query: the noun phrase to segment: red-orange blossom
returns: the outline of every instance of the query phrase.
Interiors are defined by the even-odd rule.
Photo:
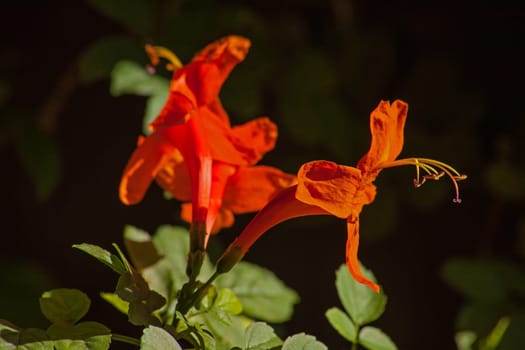
[[[266,166],[253,166],[267,152],[274,148],[278,129],[267,117],[261,117],[239,126],[232,127],[218,97],[221,87],[235,65],[244,59],[250,46],[250,40],[237,36],[229,36],[211,43],[198,53],[189,64],[182,66],[174,54],[162,47],[146,47],[153,64],[158,64],[160,57],[168,59],[174,71],[170,86],[168,99],[160,113],[150,126],[152,133],[139,139],[139,144],[127,164],[120,185],[120,198],[126,205],[140,202],[153,179],[176,198],[187,203],[183,205],[182,218],[192,223],[192,250],[204,251],[210,234],[216,232],[222,227],[232,226],[234,213],[242,213],[259,210],[279,190],[295,183],[295,176],[284,173],[278,169]]]
[[[427,179],[437,179],[444,175],[448,175],[454,184],[456,192],[455,202],[459,202],[457,181],[466,178],[448,165],[431,159],[415,158],[397,159],[403,147],[403,133],[408,107],[404,101],[396,100],[392,104],[382,100],[370,116],[370,126],[372,137],[370,149],[359,161],[356,168],[322,160],[306,163],[298,170],[298,184],[282,191],[268,203],[244,229],[229,247],[218,262],[218,271],[225,272],[241,259],[257,239],[269,229],[281,222],[296,217],[311,215],[331,215],[347,220],[346,262],[352,276],[378,293],[379,286],[361,274],[358,258],[359,230],[359,216],[364,205],[369,204],[375,199],[376,187],[373,183],[380,171],[385,168],[403,165],[416,165],[417,176],[414,182],[418,187]]]

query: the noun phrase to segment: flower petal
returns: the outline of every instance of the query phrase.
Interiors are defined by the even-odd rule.
[[[210,233],[213,234],[219,233],[221,229],[226,228],[233,226],[234,220],[234,215],[231,211],[227,209],[221,208],[217,214]],[[191,224],[192,218],[192,207],[191,203],[183,203],[181,206],[181,219]]]
[[[178,124],[187,120],[196,109],[210,104],[218,98],[221,87],[235,65],[244,59],[250,47],[250,41],[246,38],[235,36],[230,36],[218,40],[204,48],[201,52],[197,54],[191,62],[175,72],[170,85],[170,92],[167,103],[159,115],[149,127],[155,129],[164,126]]]
[[[200,108],[197,112],[192,115],[192,119],[199,133],[206,142],[211,153],[211,157],[215,160],[234,165],[244,165],[255,164],[268,151],[274,147],[277,136],[277,126],[266,117],[256,119],[239,126],[231,128],[224,122],[224,117],[216,113],[217,107],[216,105],[212,108],[205,106]]]
[[[381,101],[374,111],[370,115],[370,125],[372,137],[370,149],[358,162],[357,167],[362,171],[368,173],[373,173],[378,164],[395,160],[402,150],[404,137],[403,132],[409,105],[400,100],[396,100],[391,104],[387,101]]]
[[[299,201],[307,204],[319,206],[331,214],[340,218],[347,218],[351,216],[357,217],[362,209],[363,205],[371,203],[375,197],[376,190],[374,185],[370,183],[363,183],[360,170],[355,168],[337,164],[329,161],[315,161],[303,164],[298,173],[298,183],[296,197]]]
[[[196,108],[193,95],[192,97],[190,92],[184,94],[176,90],[172,86],[167,100],[159,114],[148,127],[151,130],[156,130],[163,127],[181,124],[187,121]]]
[[[224,108],[219,98],[217,98],[207,106],[207,107],[211,113],[215,115],[226,127],[230,127],[230,124],[229,117]]]
[[[142,139],[141,143],[134,152],[127,164],[122,177],[119,189],[119,195],[122,202],[128,205],[135,204],[141,201],[147,189],[155,176],[163,167],[166,161],[176,155],[176,151],[174,147],[164,139],[164,137],[158,133],[153,133],[146,138]]]
[[[286,220],[298,217],[312,215],[329,215],[330,213],[316,206],[303,203],[295,198],[296,186],[292,186],[281,191],[260,211],[257,214],[243,230],[239,236],[232,242],[228,248],[229,251],[235,248],[240,248],[243,256],[255,242],[261,236],[268,230],[274,226]]]
[[[233,135],[233,141],[236,148],[242,153],[249,164],[255,164],[261,159],[263,155],[274,148],[278,135],[277,126],[266,117],[260,117],[238,126],[233,127],[231,131]]]
[[[267,166],[256,166],[254,167],[239,167],[234,175],[229,178],[224,194],[223,207],[227,208],[237,214],[246,213],[257,211],[264,207],[280,190],[291,186],[296,183],[296,176],[285,173],[276,168]]]
[[[359,218],[355,218],[351,218],[347,220],[347,235],[348,233],[346,248],[346,263],[349,270],[354,279],[359,282],[366,285],[377,293],[380,289],[379,285],[368,279],[362,274],[359,263],[358,257],[359,235]]]
[[[218,214],[223,204],[223,199],[224,193],[229,177],[233,175],[236,171],[236,167],[226,163],[218,162],[214,161],[212,167],[211,191],[210,196],[210,202],[208,210],[207,223],[206,221],[207,232],[211,233]]]
[[[169,193],[175,198],[180,201],[191,201],[192,197],[191,190],[192,183],[186,163],[183,161],[182,156],[178,157],[171,157],[166,160],[162,169],[158,173],[155,179],[159,186]]]

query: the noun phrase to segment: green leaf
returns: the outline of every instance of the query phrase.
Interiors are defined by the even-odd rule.
[[[102,14],[114,20],[124,26],[128,29],[143,36],[151,35],[153,23],[153,3],[148,0],[88,0],[88,3]]]
[[[203,324],[203,328],[210,331],[214,335],[216,343],[216,350],[228,350],[234,347],[242,347],[245,341],[246,330],[253,321],[241,315],[229,315],[229,322],[227,323],[214,312],[206,313],[192,317],[192,321],[195,320],[195,321]]]
[[[175,327],[171,326],[165,326],[165,329],[172,334],[177,334],[181,339],[185,339],[192,343],[196,348],[201,349],[217,349],[216,343],[213,335],[208,331],[203,329],[200,323],[194,324],[188,321],[188,319],[178,312],[177,313],[176,317],[177,321]]]
[[[0,349],[5,350],[16,350],[17,348],[19,332],[6,329],[0,329]]]
[[[234,315],[242,313],[242,305],[238,298],[233,292],[233,291],[227,288],[220,289],[213,305],[213,308]]]
[[[129,307],[129,303],[121,299],[117,294],[113,293],[105,293],[101,292],[100,295],[103,299],[113,306],[119,311],[127,315],[128,313]]]
[[[200,311],[204,310],[209,311],[213,306],[217,297],[218,291],[217,293],[217,288],[213,285],[211,285],[206,291],[206,295],[201,299],[200,304],[198,308]]]
[[[275,348],[279,346],[283,343],[281,339],[275,335],[273,328],[266,324],[262,322],[254,322],[246,329],[244,349],[249,350],[262,350],[271,349]]]
[[[158,350],[162,349],[171,350],[182,349],[181,347],[176,341],[168,332],[163,329],[159,327],[154,326],[150,326],[143,330],[143,335],[141,338],[141,350]]]
[[[6,330],[0,330],[0,350],[53,350],[53,341],[49,339],[49,338],[44,330],[33,328],[29,328],[18,332],[13,332]]]
[[[156,292],[149,289],[148,285],[141,275],[133,271],[133,275],[121,275],[117,284],[116,293],[122,300],[129,302],[128,313],[128,319],[132,324],[146,326],[151,324],[154,325],[160,324],[159,319],[152,315],[154,311],[162,307],[166,303],[166,299]]]
[[[174,284],[173,288],[180,289],[185,282],[187,282],[188,278],[186,274],[186,267],[189,249],[189,234],[187,228],[167,225],[163,225],[158,228],[153,237],[153,241],[156,247],[158,252],[164,256],[168,260]],[[206,256],[199,276],[203,280],[205,280],[211,276],[215,269]]]
[[[510,322],[510,317],[501,317],[498,321],[492,330],[487,336],[484,341],[484,345],[486,349],[496,349],[500,345],[501,341],[507,330],[509,326]]]
[[[63,323],[50,325],[46,333],[54,340],[55,350],[108,350],[111,342],[111,331],[105,325],[95,322],[82,322],[76,325],[63,324]]]
[[[152,318],[151,311],[146,305],[140,302],[132,302],[129,304],[128,315],[128,319],[131,324],[138,326],[147,326],[158,322],[152,322]]]
[[[525,328],[525,311],[522,306],[521,310],[512,313],[510,317],[510,323],[505,331],[497,348],[497,350],[506,350],[523,349],[525,346],[525,332],[523,331]],[[499,327],[495,327],[496,330]]]
[[[475,332],[469,331],[460,331],[455,334],[455,342],[458,349],[459,350],[473,350],[473,346],[477,339],[477,336]]]
[[[78,63],[79,67],[80,79],[85,83],[91,83],[103,79],[109,78],[111,71],[117,62],[125,59],[134,60],[139,60],[145,57],[144,51],[132,40],[128,37],[124,36],[107,36],[90,45],[81,55]]]
[[[462,294],[470,298],[486,302],[495,302],[504,300],[511,295],[515,293],[525,295],[525,274],[521,268],[516,265],[502,260],[492,259],[477,259],[455,258],[447,261],[444,265],[442,271],[442,275],[447,284]]]
[[[166,103],[169,93],[169,84],[166,79],[165,88],[160,89],[153,94],[147,99],[146,103],[145,112],[143,120],[143,133],[148,135],[151,131],[148,127],[159,114],[162,109]]]
[[[287,338],[283,345],[282,350],[327,350],[328,348],[322,343],[317,340],[314,336],[308,335],[304,333],[300,333]]]
[[[161,76],[149,74],[141,65],[131,61],[119,61],[114,67],[111,74],[111,82],[110,91],[113,96],[119,96],[125,94],[133,94],[141,96],[150,96],[162,91],[169,91],[169,81]]]
[[[12,323],[6,320],[2,319],[0,319],[0,331],[3,330],[7,330],[13,332],[18,332],[20,329]]]
[[[86,294],[76,289],[56,289],[42,293],[40,300],[40,307],[42,312],[47,319],[54,323],[58,322],[75,323],[81,319],[86,314],[89,309],[91,302]]]
[[[339,297],[345,309],[356,325],[361,326],[371,322],[379,318],[384,311],[387,299],[382,290],[378,293],[376,293],[366,286],[356,281],[350,274],[346,265],[341,265],[336,273],[336,286]],[[372,272],[361,265],[361,270],[364,276],[374,281],[376,281]]]
[[[208,289],[205,297],[200,302],[197,313],[206,312],[209,316],[214,318],[217,320],[222,322],[226,325],[231,325],[231,315],[239,314],[242,310],[242,306],[237,298],[230,289],[221,289],[219,292],[215,286],[211,285]]]
[[[501,303],[488,303],[476,301],[472,302],[468,302],[462,306],[456,320],[456,329],[461,330],[470,330],[481,336],[482,335],[488,334],[494,325],[502,315],[506,313],[506,307]]]
[[[150,131],[146,128],[152,120],[157,117],[160,111],[164,105],[167,99],[169,91],[169,81],[161,76],[149,74],[142,66],[130,61],[120,61],[115,66],[111,74],[111,82],[110,91],[113,96],[117,96],[125,94],[133,94],[141,96],[149,96],[146,106],[143,126],[143,132],[147,135]]]
[[[126,266],[119,257],[100,247],[92,244],[83,243],[73,245],[73,247],[82,251],[90,255],[106,265],[112,269],[119,274],[123,274],[130,273],[129,269]]]
[[[353,343],[357,342],[357,329],[352,320],[341,310],[335,307],[334,307],[326,311],[325,315],[332,326],[337,332],[347,340]]]
[[[155,291],[167,299],[176,291],[172,268],[169,262],[166,258],[160,258],[162,259],[152,265],[145,268],[141,271],[142,276],[147,280],[149,285],[150,289]]]
[[[163,296],[152,290],[150,290],[150,291],[147,298],[145,302],[152,311],[158,310],[166,304],[166,300]]]
[[[179,290],[188,279],[186,272],[187,257],[189,250],[189,233],[185,228],[166,225],[163,225],[158,228],[154,234],[153,241],[159,253],[166,257],[170,264],[172,275],[176,288]]]
[[[397,347],[389,337],[379,329],[371,326],[367,326],[362,328],[359,334],[359,343],[367,349],[372,350],[397,350]]]
[[[134,266],[140,270],[152,265],[159,261],[162,258],[159,254],[151,239],[150,235],[146,232],[128,224],[124,230],[124,242],[128,253]]]
[[[148,282],[149,288],[157,292],[167,299],[173,289],[174,282],[173,279],[173,272],[168,260],[160,254],[151,238],[149,234],[144,231],[132,226],[126,226],[124,232],[124,238],[127,251],[134,265],[140,270],[141,274]]]
[[[118,296],[123,300],[129,302],[143,301],[147,299],[150,290],[146,282],[139,273],[135,272],[131,274],[124,274],[119,277],[115,291]]]
[[[298,294],[287,286],[270,271],[261,267],[245,262],[240,262],[228,273],[219,277],[216,282],[217,286],[224,288],[230,288],[239,299],[243,307],[244,313],[249,316],[269,322],[276,323],[284,322],[290,318],[293,312],[293,307],[299,300]]]

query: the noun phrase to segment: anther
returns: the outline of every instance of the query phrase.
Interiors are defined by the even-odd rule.
[[[152,75],[156,73],[156,70],[154,66],[150,64],[147,64],[145,67],[146,71],[150,74]]]

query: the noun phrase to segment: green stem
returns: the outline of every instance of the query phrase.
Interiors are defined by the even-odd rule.
[[[359,336],[359,327],[360,326],[356,325],[356,341],[353,343],[352,344],[351,350],[358,350]]]
[[[197,288],[189,298],[185,300],[181,300],[177,306],[177,310],[184,315],[196,304],[204,297],[206,292],[210,286],[213,281],[221,274],[216,271],[204,284]]]
[[[173,283],[170,283],[168,288],[169,292],[168,296],[165,310],[163,314],[162,313],[162,317],[164,324],[165,325],[172,325],[173,323],[175,310],[173,304],[176,298],[176,292],[174,289]]]
[[[119,334],[113,333],[111,336],[113,341],[117,341],[130,344],[133,345],[140,346],[140,340],[139,340],[135,338]]]

